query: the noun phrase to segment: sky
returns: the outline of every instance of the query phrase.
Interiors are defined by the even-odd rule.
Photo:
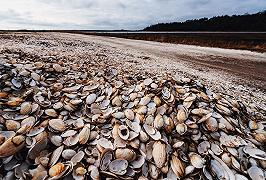
[[[161,22],[175,22],[204,17],[210,17],[220,15],[227,15],[251,13],[255,13],[261,11],[266,10],[266,0],[0,0],[0,29],[71,29],[90,29],[95,30],[106,29],[110,30],[115,29],[126,29],[133,30],[142,29],[149,25]]]

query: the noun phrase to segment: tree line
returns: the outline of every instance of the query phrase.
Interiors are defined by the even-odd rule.
[[[210,18],[203,18],[191,20],[188,20],[184,22],[159,23],[154,25],[152,25],[143,29],[145,31],[252,31],[266,31],[266,9],[265,11],[254,14],[235,15],[231,16],[226,15],[222,16],[217,16]]]

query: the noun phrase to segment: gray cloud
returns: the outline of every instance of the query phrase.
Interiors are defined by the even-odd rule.
[[[144,0],[140,1],[134,0],[61,0],[54,1],[48,0],[10,0],[8,1],[0,1],[0,6],[5,8],[0,8],[0,29],[141,29],[148,25],[161,22],[183,21],[187,19],[216,16],[226,14],[230,15],[235,14],[253,13],[264,10],[266,9],[266,0],[200,0]]]

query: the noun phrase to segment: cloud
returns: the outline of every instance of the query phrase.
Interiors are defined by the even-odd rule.
[[[141,29],[151,24],[162,22],[183,21],[189,19],[214,16],[227,14],[229,15],[236,14],[253,13],[264,10],[266,9],[266,0],[201,0],[144,0],[140,1],[136,0],[60,0],[53,1],[49,0],[10,0],[8,1],[0,1],[0,14],[0,29]]]

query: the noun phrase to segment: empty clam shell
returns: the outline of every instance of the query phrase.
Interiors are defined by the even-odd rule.
[[[62,72],[63,70],[64,69],[60,66],[62,65],[57,64],[53,64],[53,69],[57,72]]]
[[[253,180],[264,180],[265,178],[264,172],[260,168],[256,166],[253,166],[249,168],[247,172],[248,172],[249,177]]]
[[[84,158],[85,154],[83,151],[80,151],[74,155],[71,159],[70,162],[72,162],[74,166],[78,163]]]
[[[176,125],[176,129],[177,133],[181,134],[179,135],[184,135],[187,131],[187,125],[183,123]]]
[[[97,142],[97,147],[101,149],[101,148],[106,149],[114,149],[113,144],[105,138],[100,138]]]
[[[0,144],[0,158],[8,157],[9,156],[13,155],[17,152],[21,150],[25,145],[25,137],[21,135],[16,136],[12,137],[11,137],[5,141],[1,146]]]
[[[259,149],[247,146],[243,148],[243,152],[244,152],[252,157],[257,159],[266,160],[266,152],[263,151]]]
[[[31,112],[32,108],[32,104],[29,102],[25,102],[21,104],[20,113],[24,115],[29,114]]]
[[[51,119],[53,120],[49,120],[49,126],[56,131],[60,131],[61,132],[65,130],[66,128],[66,126],[63,120],[61,119]]]
[[[182,106],[179,106],[179,108],[177,116],[177,120],[181,123],[183,123],[188,117],[188,109],[187,111],[186,107]]]
[[[126,109],[124,113],[127,119],[132,120],[134,120],[134,112],[130,109]]]
[[[50,166],[52,166],[56,164],[61,155],[64,148],[64,146],[61,146],[59,147],[53,151],[53,152],[50,158],[49,165]]]
[[[185,172],[185,167],[183,163],[177,156],[173,155],[171,161],[170,159],[171,168],[177,177],[177,178],[181,179],[180,178],[184,176]]]
[[[80,132],[79,135],[79,143],[82,144],[86,144],[89,139],[90,135],[90,124],[86,124]]]
[[[53,109],[46,109],[45,112],[46,115],[53,117],[57,117],[58,116],[57,112]]]
[[[126,160],[130,162],[134,160],[135,160],[136,156],[136,154],[134,150],[127,148],[125,148],[121,149],[123,148],[119,148],[117,149],[116,149],[115,153],[115,157],[118,159],[122,159]]]
[[[123,175],[127,172],[128,162],[125,160],[119,159],[117,159],[113,161],[109,164],[109,168],[110,172],[111,172],[118,175]]]
[[[76,156],[76,151],[71,149],[65,149],[64,151],[63,149],[62,156],[63,158],[67,160],[70,160],[75,154]]]
[[[195,153],[190,153],[189,156],[191,164],[196,168],[203,168],[204,164],[205,164],[206,160],[205,160],[199,155]]]

